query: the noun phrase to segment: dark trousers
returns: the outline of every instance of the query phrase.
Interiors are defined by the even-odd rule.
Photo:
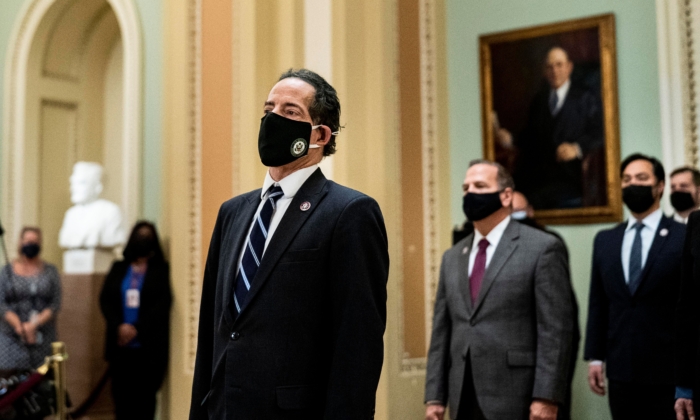
[[[666,384],[657,385],[647,384],[642,384],[609,380],[609,403],[613,420],[620,420],[635,419],[676,420],[674,408],[675,400],[675,386]]]
[[[457,420],[486,420],[478,404],[478,401],[476,397],[473,376],[471,366],[470,356],[468,353],[466,357],[464,379],[457,416]]]
[[[156,394],[158,390],[158,385],[154,383],[149,364],[140,349],[120,348],[111,362],[110,367],[112,382],[112,394],[115,406],[116,420],[154,420],[156,405]]]

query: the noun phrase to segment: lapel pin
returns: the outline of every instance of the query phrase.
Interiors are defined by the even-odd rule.
[[[468,247],[464,247],[462,251],[462,254],[467,254],[469,249]]]
[[[661,229],[659,233],[660,235],[660,236],[664,237],[668,235],[668,229],[664,228],[665,229]]]
[[[311,207],[311,203],[307,201],[304,201],[300,206],[300,210],[302,211],[306,211],[310,209]]]

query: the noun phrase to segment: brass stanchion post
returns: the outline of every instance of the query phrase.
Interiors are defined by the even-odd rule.
[[[51,366],[53,370],[56,389],[56,420],[67,420],[66,395],[66,363],[67,355],[65,351],[65,344],[62,342],[52,342],[52,355]]]

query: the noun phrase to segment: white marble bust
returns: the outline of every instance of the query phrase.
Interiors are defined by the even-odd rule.
[[[59,237],[59,245],[63,248],[71,249],[88,248],[112,248],[125,244],[126,234],[123,224],[121,211],[115,203],[99,198],[103,188],[101,180],[103,171],[100,164],[89,162],[78,162],[74,166],[70,181],[71,202],[75,205],[66,211]]]

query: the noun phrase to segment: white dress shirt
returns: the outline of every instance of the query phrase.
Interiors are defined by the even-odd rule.
[[[554,91],[557,96],[557,103],[553,113],[553,115],[557,115],[563,105],[569,90],[571,83],[569,79],[565,83]]]
[[[509,215],[497,225],[485,236],[489,244],[486,250],[486,264],[485,268],[487,269],[506,228],[511,220],[511,216]],[[469,263],[468,274],[470,278],[472,271],[479,248],[479,241],[485,237],[476,228],[474,230],[474,237],[469,257]]]
[[[641,268],[643,269],[647,260],[648,254],[663,214],[661,209],[657,209],[641,221],[644,226],[641,230],[642,248],[642,264]],[[630,256],[636,232],[634,226],[637,222],[637,219],[631,218],[628,221],[623,240],[621,254],[622,264],[626,283],[629,284],[629,268]]]
[[[688,217],[684,217],[680,216],[677,212],[674,212],[673,217],[674,220],[678,222],[683,224],[687,224],[688,222]],[[700,210],[700,207],[697,207],[692,210],[695,211]]]
[[[246,241],[239,257],[237,267],[240,268],[241,262],[249,240],[249,236],[253,226],[266,201],[265,198],[268,194],[268,191],[273,185],[281,187],[284,195],[276,201],[276,208],[272,216],[264,248],[263,256],[281,220],[299,189],[318,168],[318,165],[311,166],[298,170],[277,182],[272,179],[268,171],[264,181],[261,193],[261,201],[252,220],[246,235]]]

